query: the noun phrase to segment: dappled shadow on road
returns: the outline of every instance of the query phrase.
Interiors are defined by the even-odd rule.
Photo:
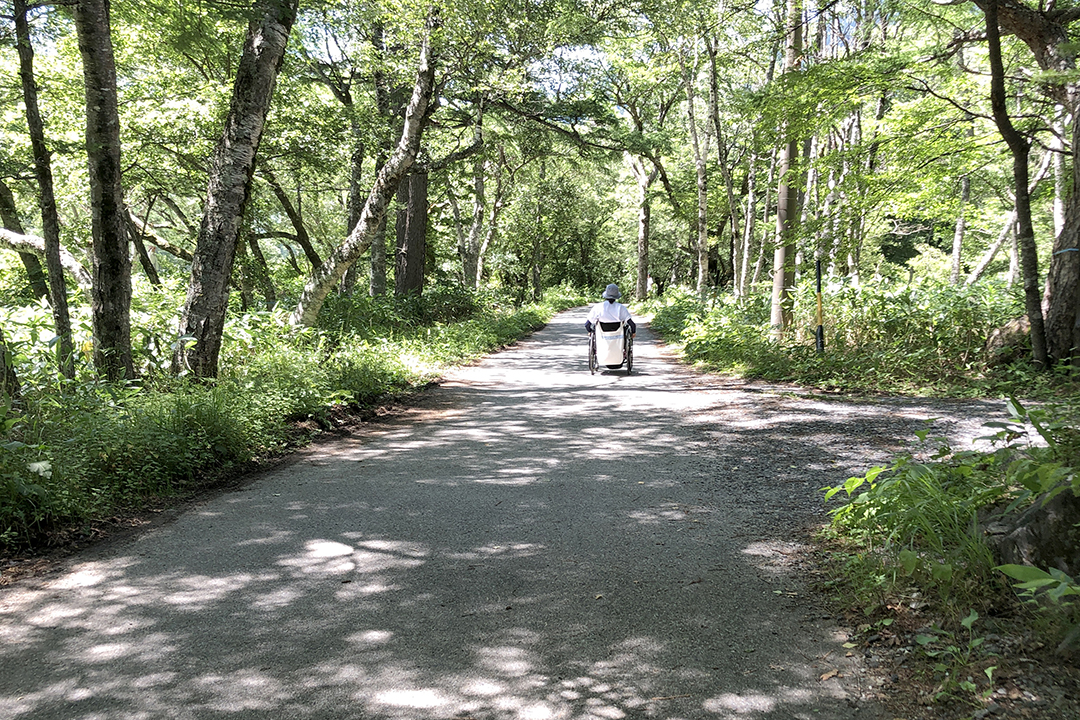
[[[54,579],[0,594],[0,705],[11,718],[231,717],[526,720],[553,718],[875,718],[875,708],[857,703],[856,673],[830,629],[804,602],[801,586],[775,562],[820,504],[818,488],[879,461],[923,422],[920,407],[858,406],[709,387],[665,363],[646,332],[636,347],[641,374],[588,374],[579,316],[571,312],[519,347],[454,374],[430,399],[427,419],[391,421],[356,439],[309,451],[255,483],[202,505],[164,529],[80,563]],[[856,416],[862,432],[849,435]]]

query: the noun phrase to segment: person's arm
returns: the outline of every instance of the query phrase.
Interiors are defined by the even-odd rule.
[[[630,311],[626,306],[620,304],[620,319],[628,325],[631,335],[636,335],[636,324],[632,318]]]

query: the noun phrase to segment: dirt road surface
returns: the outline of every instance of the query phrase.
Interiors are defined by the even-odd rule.
[[[451,375],[424,396],[418,408],[300,452],[290,461],[127,541],[102,544],[49,574],[0,590],[0,716],[6,719],[299,718],[532,720],[633,718],[775,720],[884,719],[843,631],[809,601],[797,562],[802,528],[822,515],[820,488],[884,461],[936,415],[935,432],[971,438],[984,418],[952,417],[917,401],[844,402],[701,376],[668,359],[647,329],[638,333],[635,374],[587,372],[583,309],[562,314],[528,340]]]

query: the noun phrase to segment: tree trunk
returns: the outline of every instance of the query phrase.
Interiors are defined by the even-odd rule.
[[[20,396],[20,387],[12,355],[7,345],[6,339],[0,327],[0,403],[8,406]]]
[[[1053,245],[1043,302],[1045,313],[1047,353],[1054,361],[1070,361],[1074,364],[1080,364],[1080,262],[1080,184],[1080,163],[1074,159],[1072,166],[1072,190],[1065,208],[1064,224]],[[1080,146],[1080,119],[1074,111],[1072,130],[1072,145],[1074,150]]]
[[[256,275],[263,292],[266,309],[271,310],[275,307],[277,300],[276,293],[266,260],[258,241],[252,233],[247,233],[247,239]]]
[[[698,267],[696,285],[697,294],[704,301],[709,286],[708,259],[708,226],[707,221],[708,199],[707,165],[708,147],[707,138],[704,144],[700,141],[696,123],[695,101],[696,97],[694,86],[697,70],[696,65],[692,69],[680,52],[679,57],[687,99],[688,121],[695,161],[697,196],[697,216],[694,248]]]
[[[500,147],[494,173],[495,187],[495,192],[488,215],[487,226],[477,254],[476,274],[477,278],[477,289],[482,284],[484,270],[484,260],[491,245],[497,236],[499,215],[504,206],[506,194],[510,181],[504,182],[504,172],[509,169],[504,150]],[[510,170],[511,178],[522,165]]]
[[[404,206],[399,210],[397,228],[397,248],[395,268],[395,295],[399,297],[410,295],[418,295],[422,293],[426,258],[426,237],[428,222],[427,192],[428,188],[428,173],[421,169],[413,173],[399,186],[398,195]]]
[[[991,102],[994,119],[1013,156],[1013,170],[1016,196],[1017,236],[1020,251],[1026,310],[1030,322],[1034,361],[1037,367],[1049,368],[1049,361],[1042,309],[1042,300],[1039,287],[1038,266],[1030,204],[1028,163],[1030,144],[1014,127],[1007,113],[1003,66],[998,21],[998,0],[987,0],[985,12],[987,27],[988,52],[991,72]]]
[[[473,166],[473,206],[472,219],[468,235],[462,240],[461,253],[464,283],[467,288],[476,289],[480,287],[480,268],[481,264],[480,253],[484,236],[483,229],[486,204],[486,162],[482,154],[478,154]],[[483,143],[483,104],[481,100],[478,104],[476,123],[474,127],[474,142]]]
[[[13,193],[7,185],[0,178],[0,223],[4,228],[20,235],[25,234],[25,230],[19,218]],[[24,252],[18,252],[19,256],[26,270],[31,290],[38,299],[49,297],[49,288],[46,276],[38,257],[32,253]]]
[[[312,273],[305,286],[291,320],[294,325],[310,326],[314,324],[327,294],[340,280],[349,266],[371,245],[375,232],[385,220],[387,207],[401,179],[414,161],[418,151],[423,129],[427,121],[429,105],[434,89],[435,60],[431,45],[431,35],[437,20],[433,14],[428,20],[420,54],[417,77],[406,113],[403,131],[396,149],[379,172],[357,225],[347,238],[326,260],[320,269]]]
[[[22,235],[6,229],[0,229],[0,243],[20,253],[24,252],[33,254],[39,258],[44,258],[46,254],[44,238],[32,235]],[[89,295],[92,290],[93,281],[90,272],[72,255],[61,247],[60,258],[63,269],[70,274],[79,286]]]
[[[959,210],[955,224],[951,258],[952,262],[950,281],[952,285],[959,285],[962,266],[962,250],[966,227],[965,210],[970,197],[970,175],[965,175],[961,180],[961,189],[959,201]]]
[[[543,258],[542,249],[542,239],[545,231],[544,224],[544,202],[546,174],[546,162],[542,160],[540,165],[536,196],[536,207],[535,212],[536,222],[533,232],[530,263],[532,294],[533,302],[539,302],[542,296],[542,276],[541,271]]]
[[[1038,324],[1032,317],[1032,341],[1037,364],[1042,353],[1045,361],[1066,359],[1078,345],[1080,329],[1077,319],[1080,308],[1080,198],[1075,180],[1080,174],[1074,161],[1073,166],[1074,185],[1066,200],[1064,225],[1055,242],[1050,261],[1045,295],[1038,311]],[[1014,35],[1029,47],[1040,69],[1055,77],[1070,78],[1075,74],[1075,51],[1067,26],[1075,19],[1073,14],[1053,6],[1035,8],[1020,2],[1001,3],[996,0],[972,0],[985,13],[989,25],[991,12],[994,16],[992,45],[996,45],[997,60],[1000,65],[1000,29]],[[1059,102],[1073,119],[1073,149],[1075,153],[1080,135],[1080,85],[1074,80],[1063,80],[1059,85],[1044,85],[1047,92]],[[1028,239],[1024,218],[1018,214],[1018,241],[1020,245],[1021,263],[1024,268],[1025,306],[1030,317],[1035,310],[1031,295],[1038,294],[1028,284],[1038,279],[1028,277],[1029,270],[1038,272],[1032,237]],[[1003,78],[1000,79],[1001,112],[1005,113]],[[1022,191],[1018,189],[1018,210]],[[1046,307],[1044,324],[1042,305]]]
[[[146,229],[150,215],[156,200],[156,196],[151,196],[144,219],[140,226],[136,224],[136,219],[129,209],[125,209],[125,220],[130,237],[138,255],[145,274],[152,285],[159,288],[162,284],[159,276],[145,245]]]
[[[14,0],[16,39],[20,64],[20,77],[34,161],[35,173],[39,188],[38,196],[44,239],[45,260],[48,271],[48,290],[56,334],[59,339],[57,346],[57,360],[60,373],[67,378],[74,378],[74,352],[67,294],[61,257],[60,227],[54,192],[50,153],[45,141],[44,125],[39,108],[37,88],[33,67],[34,50],[31,41],[25,0]],[[27,255],[21,254],[33,285],[37,280],[36,292],[40,292],[43,277],[39,263],[27,261]],[[24,234],[15,214],[14,227],[5,216],[4,227]],[[14,201],[11,197],[11,206],[14,211]]]
[[[790,124],[786,129],[787,143],[783,149],[777,170],[779,178],[777,197],[776,233],[773,270],[773,285],[771,307],[772,338],[779,340],[785,333],[791,324],[793,312],[793,299],[792,288],[795,279],[794,266],[796,248],[794,240],[794,224],[797,211],[797,196],[792,176],[793,165],[798,152],[798,144]],[[788,40],[785,61],[784,74],[795,72],[801,59],[802,47],[802,10],[800,0],[788,0]]]
[[[267,163],[260,162],[259,167],[262,175],[274,194],[293,227],[296,239],[300,245],[313,269],[317,269],[323,262],[314,247],[309,236],[300,211],[293,203],[288,194],[278,181],[273,171]]]
[[[638,188],[638,201],[639,205],[637,239],[637,272],[635,288],[635,297],[639,300],[644,300],[648,297],[649,265],[649,247],[651,223],[651,213],[650,190],[657,176],[658,172],[656,168],[646,169],[645,159],[635,157],[627,152],[626,158],[635,178]]]
[[[348,216],[347,232],[351,233],[358,222],[363,205],[362,178],[362,170],[365,152],[361,127],[355,115],[355,110],[350,103],[349,108],[352,113],[351,126],[351,131],[354,143],[351,155],[349,193],[347,207]],[[350,266],[343,279],[341,290],[344,295],[353,295],[357,279],[357,267],[355,263]]]
[[[255,7],[258,13],[249,26],[234,84],[231,102],[223,133],[213,155],[204,212],[192,267],[191,280],[180,324],[180,337],[194,339],[194,344],[179,342],[174,361],[174,371],[184,367],[198,377],[216,377],[228,298],[228,288],[244,213],[249,197],[257,152],[289,34],[296,16],[298,0],[257,0]]]
[[[111,38],[108,0],[79,0],[75,5],[75,23],[83,66],[86,107],[86,143],[89,167],[93,262],[92,318],[95,367],[110,381],[134,377],[130,338],[131,269],[121,179],[120,140],[115,63]]]
[[[370,263],[369,296],[374,297],[385,295],[387,291],[386,235],[386,218],[385,213],[378,221],[376,226],[371,233],[370,246],[371,250]]]
[[[746,189],[746,211],[744,215],[745,220],[743,232],[740,268],[736,285],[736,297],[744,297],[748,292],[748,284],[749,262],[755,228],[756,210],[757,156],[756,152],[752,152],[749,161]]]
[[[1006,215],[1006,221],[997,239],[986,251],[976,266],[968,276],[965,284],[970,285],[978,281],[1001,248],[1012,233],[1016,223],[1016,213],[1015,209]],[[1034,195],[1051,166],[1055,153],[1047,153],[1044,157],[1041,165],[1035,176],[1031,181],[1029,188],[1029,195]]]
[[[739,213],[739,206],[734,193],[734,182],[728,162],[728,149],[723,139],[721,122],[719,112],[719,89],[717,64],[718,38],[709,37],[707,46],[709,57],[709,110],[716,141],[718,156],[718,164],[724,183],[730,216],[731,228],[729,262],[732,269],[732,284],[737,294],[735,243],[740,239],[742,234]]]

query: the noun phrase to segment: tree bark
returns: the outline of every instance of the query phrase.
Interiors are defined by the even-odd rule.
[[[20,235],[25,234],[25,230],[19,218],[14,196],[7,184],[0,178],[0,223],[4,228]],[[44,270],[37,256],[27,252],[20,252],[19,256],[26,270],[31,290],[38,299],[49,297],[49,287]]]
[[[773,271],[773,283],[771,307],[772,338],[779,340],[791,325],[793,313],[793,296],[792,291],[795,279],[794,265],[796,249],[794,231],[798,194],[793,186],[792,169],[799,149],[794,130],[789,122],[785,132],[788,141],[781,151],[781,157],[777,170],[779,178],[777,197],[776,232]],[[797,69],[802,53],[802,9],[800,0],[788,0],[788,41],[785,59],[785,74],[792,73]]]
[[[20,397],[20,386],[12,355],[8,347],[2,328],[0,328],[0,403],[7,405]]]
[[[477,289],[480,284],[480,252],[482,247],[484,218],[486,203],[486,161],[483,154],[479,154],[474,161],[473,172],[473,210],[469,233],[461,239],[459,254],[462,260],[463,278],[465,286],[471,289]],[[484,109],[482,99],[477,105],[477,117],[474,129],[474,142],[483,144],[483,117]]]
[[[86,107],[86,144],[88,157],[92,222],[93,277],[92,312],[95,367],[109,380],[131,379],[134,375],[130,338],[131,269],[121,179],[120,138],[115,64],[112,43],[108,0],[79,0],[75,5],[75,23],[83,66]]]
[[[742,233],[739,213],[740,205],[735,196],[734,181],[729,161],[729,149],[723,138],[723,129],[719,112],[719,86],[717,62],[717,56],[719,49],[719,39],[711,35],[707,40],[707,48],[709,56],[709,112],[716,140],[717,152],[717,166],[720,170],[724,184],[730,217],[731,234],[729,244],[729,263],[731,268],[733,292],[737,295],[737,262],[736,243],[741,241]]]
[[[1045,310],[1045,330],[1048,356],[1056,361],[1070,361],[1075,365],[1080,363],[1080,257],[1080,184],[1080,163],[1074,158],[1072,165],[1072,181],[1073,185],[1065,211],[1064,224],[1053,245],[1043,302]],[[1080,120],[1074,111],[1072,130],[1072,145],[1075,156],[1076,148],[1080,148]]]
[[[696,96],[694,89],[697,67],[691,68],[680,52],[679,57],[682,70],[688,110],[688,122],[695,162],[697,195],[697,214],[694,246],[698,266],[696,288],[699,297],[704,301],[709,286],[708,259],[708,223],[707,219],[708,201],[708,189],[707,166],[708,146],[707,137],[704,146],[700,140],[696,122],[695,102]]]
[[[325,261],[322,267],[309,277],[296,308],[291,317],[292,325],[313,326],[329,292],[340,280],[348,268],[371,244],[377,230],[385,221],[388,204],[402,178],[418,154],[423,129],[427,122],[430,102],[434,91],[435,57],[432,48],[432,32],[438,20],[433,14],[428,20],[419,58],[417,77],[406,113],[404,127],[396,149],[381,169],[369,194],[359,221],[353,231],[345,240]]]
[[[257,17],[249,25],[234,84],[230,108],[223,133],[213,155],[205,206],[192,268],[191,280],[179,328],[181,339],[174,357],[174,372],[184,367],[198,377],[216,377],[228,298],[228,288],[245,209],[249,198],[256,156],[288,38],[296,16],[298,0],[256,0]],[[184,338],[194,339],[194,344],[185,343]]]
[[[1032,322],[1033,346],[1042,343],[1047,361],[1072,358],[1075,363],[1074,349],[1080,346],[1080,247],[1080,191],[1074,181],[1080,174],[1074,161],[1073,166],[1074,185],[1066,200],[1064,224],[1052,251],[1045,292],[1039,312],[1039,326]],[[1075,56],[1068,25],[1078,19],[1076,8],[1032,7],[1018,0],[972,0],[990,18],[991,11],[996,18],[994,32],[1000,61],[1000,31],[1014,35],[1029,47],[1040,69],[1061,78],[1071,78],[1075,73]],[[1080,84],[1074,80],[1063,80],[1059,85],[1047,84],[1043,86],[1072,117],[1073,148],[1075,153],[1080,135]],[[1033,248],[1027,246],[1023,217],[1018,217],[1018,241],[1020,245],[1021,263],[1024,267],[1025,305],[1031,315],[1028,266],[1034,262]]]
[[[397,220],[397,239],[395,261],[395,296],[420,295],[423,291],[424,267],[426,259],[426,237],[428,222],[427,196],[428,192],[428,173],[422,169],[412,173],[398,187],[398,197],[402,204],[399,209]]]
[[[67,378],[74,378],[74,353],[68,301],[61,257],[60,227],[54,192],[50,153],[45,140],[44,125],[40,112],[33,63],[34,52],[31,40],[25,0],[14,0],[16,39],[20,64],[20,78],[34,161],[35,174],[39,188],[38,199],[44,238],[45,262],[48,269],[48,293],[56,332],[59,339],[57,346],[57,360],[60,373]],[[37,292],[41,290],[40,281],[44,279],[39,263],[27,261],[28,256],[23,254],[23,261],[31,277],[31,283],[38,281]],[[5,217],[5,226],[22,234],[23,230],[16,221],[13,227]]]
[[[959,201],[959,210],[954,229],[954,235],[952,248],[950,282],[954,285],[959,285],[962,267],[962,250],[966,227],[966,219],[965,215],[966,207],[970,197],[970,176],[966,175],[961,178],[961,189]]]
[[[1030,322],[1034,363],[1041,368],[1049,368],[1049,363],[1038,273],[1038,263],[1031,214],[1028,164],[1030,144],[1014,127],[1007,111],[998,17],[998,0],[987,0],[985,10],[989,59],[991,72],[991,103],[994,119],[1013,156],[1013,170],[1016,196],[1017,236],[1020,249],[1026,311]]]
[[[347,223],[347,230],[350,234],[358,222],[363,205],[362,176],[363,163],[365,155],[365,146],[360,125],[355,115],[355,109],[349,104],[349,109],[352,115],[350,127],[353,140],[353,148],[350,158],[350,174],[349,193],[347,205],[348,218]],[[341,290],[344,295],[353,295],[357,279],[357,267],[355,263],[350,266],[343,279]]]
[[[649,285],[649,246],[651,226],[651,206],[650,191],[658,173],[655,167],[647,170],[645,160],[634,156],[627,152],[626,158],[635,178],[638,188],[637,258],[637,269],[635,289],[635,297],[639,300],[644,300],[648,297]]]

